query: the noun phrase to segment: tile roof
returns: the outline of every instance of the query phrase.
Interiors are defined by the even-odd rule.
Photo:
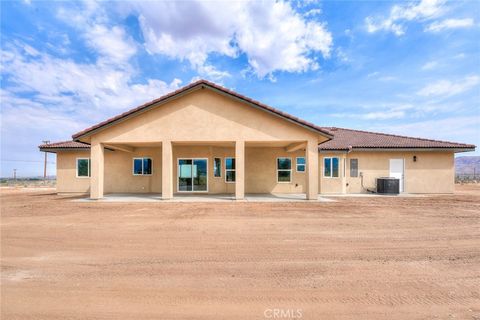
[[[323,129],[334,135],[334,138],[319,145],[319,150],[346,150],[358,148],[400,149],[421,148],[445,148],[474,149],[475,145],[436,140],[426,139],[381,133],[357,130],[333,127],[323,127]]]
[[[57,142],[45,144],[43,144],[39,146],[40,150],[45,149],[89,149],[90,145],[85,143],[73,141],[60,141],[62,142]]]
[[[230,95],[255,106],[265,111],[269,112],[293,122],[318,132],[330,138],[330,134],[322,128],[314,124],[274,108],[245,96],[226,88],[202,79],[156,99],[130,110],[92,126],[72,135],[72,139],[76,140],[85,135],[102,127],[113,123],[124,118],[154,106],[155,105],[162,102],[167,101],[177,95],[181,94],[197,87],[203,86],[207,88],[214,89]]]
[[[346,151],[352,149],[418,149],[470,149],[474,150],[476,146],[471,144],[465,144],[445,141],[426,139],[373,132],[333,127],[322,127],[323,130],[334,136],[333,139],[325,142],[319,145],[319,151],[325,151],[329,150],[338,151]],[[55,142],[54,143],[39,145],[40,150],[49,149],[89,149],[91,145],[74,141]]]

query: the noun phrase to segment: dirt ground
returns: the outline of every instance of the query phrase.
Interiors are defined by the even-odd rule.
[[[58,196],[47,190],[1,190],[1,319],[350,319],[480,319],[480,185],[458,186],[456,195],[407,198],[335,198],[338,202],[318,203],[89,203],[73,202],[71,197]]]

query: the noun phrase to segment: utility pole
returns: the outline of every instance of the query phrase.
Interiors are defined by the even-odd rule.
[[[44,163],[44,184],[46,183],[47,167],[47,152],[45,152]],[[47,144],[51,142],[48,140],[42,140],[43,144]]]
[[[13,169],[13,178],[15,182],[16,180],[16,173],[17,169]]]

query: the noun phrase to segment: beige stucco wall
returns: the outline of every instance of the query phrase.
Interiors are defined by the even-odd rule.
[[[200,89],[157,107],[96,133],[92,137],[92,142],[109,143],[139,143],[165,141],[183,141],[187,142],[202,141],[216,142],[241,140],[246,141],[313,141],[320,142],[328,139],[317,133],[233,99],[207,89]],[[90,142],[88,137],[83,141]]]
[[[357,158],[359,162],[359,170],[364,176],[364,186],[371,189],[375,189],[375,178],[389,176],[389,159],[405,158],[405,193],[452,193],[454,189],[454,157],[452,152],[352,152],[348,154],[332,153],[319,153],[319,170],[320,194],[342,193],[343,157],[347,160],[345,181],[347,193],[363,193],[367,191],[361,188],[361,178],[350,177],[349,158]],[[245,193],[298,193],[305,192],[306,184],[305,173],[296,172],[296,157],[305,156],[305,150],[300,150],[290,153],[279,147],[247,147],[245,161]],[[161,147],[146,147],[136,148],[134,153],[118,151],[113,152],[105,151],[105,193],[161,193]],[[205,146],[174,146],[173,151],[174,162],[173,171],[175,193],[177,189],[177,158],[208,158],[208,175],[209,193],[234,193],[235,184],[225,182],[225,157],[234,157],[234,147]],[[74,152],[69,151],[57,153],[57,192],[88,192],[90,187],[90,178],[76,178],[76,159],[90,156],[89,151]],[[292,157],[292,183],[276,183],[276,157]],[[132,172],[133,166],[133,157],[151,157],[153,162],[152,176],[134,176]],[[340,160],[340,176],[336,178],[323,178],[323,157],[339,156]],[[222,174],[220,178],[213,177],[213,160],[216,156],[222,158]],[[417,161],[413,162],[413,155],[417,155]]]
[[[350,177],[350,166],[349,159],[354,158],[358,159],[358,171],[363,173],[364,178],[364,187],[375,190],[375,179],[380,177],[389,176],[389,159],[404,159],[405,166],[404,179],[405,193],[454,193],[454,153],[437,151],[427,152],[422,151],[414,152],[398,151],[400,152],[352,152],[347,154],[321,153],[319,160],[321,193],[342,193],[342,171],[344,167],[342,162],[340,162],[340,177],[336,178],[323,178],[323,157],[337,156],[340,157],[345,156],[347,160],[345,181],[347,193],[364,193],[367,191],[361,187],[361,177]],[[413,161],[413,155],[417,155],[417,162]]]
[[[104,193],[161,193],[162,186],[161,185],[161,159],[161,147],[143,147],[135,149],[133,153],[118,151],[105,151],[104,188]],[[147,157],[152,159],[152,175],[133,175],[133,158]]]
[[[296,157],[305,157],[305,150],[300,150],[293,152],[286,152],[283,147],[248,147],[247,145],[245,159],[245,193],[267,193],[272,192],[285,193],[289,192],[292,193],[305,192],[305,173],[297,173],[295,169]],[[235,184],[225,182],[225,157],[235,157],[235,152],[234,147],[202,146],[174,146],[173,150],[174,168],[173,166],[174,186],[174,192],[178,191],[178,158],[208,158],[208,193],[235,193]],[[288,183],[277,183],[276,163],[277,157],[292,157],[292,182]],[[213,172],[213,164],[214,158],[221,158],[221,167],[222,165],[221,177],[214,177]]]
[[[305,157],[305,150],[300,150],[293,152],[286,152],[284,148],[258,148],[246,148],[246,173],[245,171],[246,181],[245,188],[247,193],[301,193],[306,192],[306,172],[296,172],[296,157]],[[291,182],[287,183],[283,182],[277,182],[277,157],[287,157],[291,158],[292,168],[292,177]]]
[[[292,193],[305,192],[305,173],[297,173],[295,169],[296,157],[305,157],[305,151],[286,152],[284,148],[278,147],[247,147],[245,159],[245,192],[250,193],[288,192]],[[161,148],[143,148],[143,150],[136,150],[134,154],[118,151],[106,153],[105,178],[105,193],[118,192],[161,192]],[[235,192],[235,184],[225,182],[225,157],[235,157],[234,147],[174,145],[173,150],[173,180],[174,192],[177,193],[178,187],[178,158],[206,158],[208,162],[208,193],[214,194]],[[292,183],[277,183],[276,165],[277,157],[292,157]],[[132,176],[132,160],[134,156],[144,157],[151,156],[154,168],[152,176]],[[222,168],[221,177],[213,177],[213,158],[221,158]]]
[[[305,192],[306,188],[305,172],[296,172],[296,157],[305,157],[305,151],[286,152],[283,147],[247,147],[245,162],[245,192],[250,193],[296,193]],[[104,190],[106,194],[111,193],[161,193],[161,147],[145,147],[136,149],[133,153],[118,151],[105,151],[105,174],[104,179],[105,183]],[[208,193],[235,193],[235,183],[225,183],[225,157],[234,157],[234,147],[205,146],[173,146],[173,160],[174,192],[177,192],[177,166],[179,158],[208,158]],[[57,156],[57,192],[89,192],[90,178],[76,178],[76,157],[89,158],[90,152],[59,152]],[[292,157],[292,183],[277,183],[276,163],[277,157]],[[144,176],[133,175],[133,157],[152,157],[152,175]],[[213,177],[213,159],[217,157],[221,158],[222,164],[221,177]]]
[[[406,192],[411,193],[454,193],[455,172],[454,157],[454,152],[432,152],[430,153],[413,153],[405,154],[405,165],[406,169],[405,178]],[[413,155],[417,155],[417,161],[413,163]]]
[[[89,192],[90,188],[90,178],[86,177],[76,177],[76,162],[77,158],[90,158],[90,152],[86,151],[61,151],[57,153],[56,168],[56,173],[57,177],[56,188],[58,193],[85,193]]]

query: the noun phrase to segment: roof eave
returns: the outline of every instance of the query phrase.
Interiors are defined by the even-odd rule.
[[[438,152],[445,151],[452,151],[456,153],[459,152],[466,152],[475,151],[475,146],[461,146],[457,147],[354,147],[350,150],[355,151],[402,151],[434,151]],[[319,147],[319,151],[324,152],[336,152],[347,151],[350,149],[320,149]]]
[[[348,153],[349,149],[320,149],[319,147],[319,153]]]
[[[42,152],[56,153],[59,151],[90,151],[90,149],[89,147],[81,148],[76,147],[74,148],[51,148],[45,147],[47,148],[39,147],[39,150]]]

